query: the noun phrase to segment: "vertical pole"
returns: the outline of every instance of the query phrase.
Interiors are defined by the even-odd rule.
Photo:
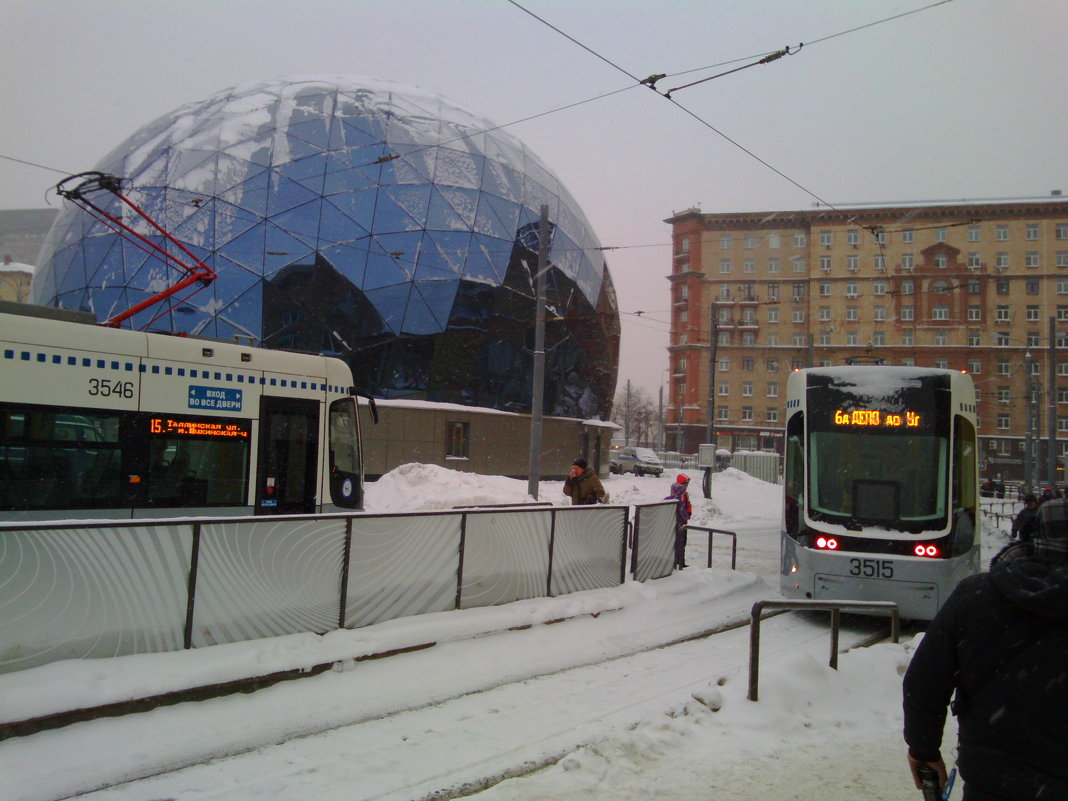
[[[705,443],[714,443],[715,379],[718,338],[718,326],[717,305],[714,299],[710,304],[710,340],[708,393]]]
[[[545,301],[544,297],[545,275],[548,265],[548,206],[543,204],[540,209],[538,262],[535,284],[535,337],[533,359],[531,422],[530,447],[528,475],[528,496],[537,501],[541,466],[542,426],[544,396],[545,370]]]
[[[1034,491],[1033,459],[1033,404],[1032,371],[1032,356],[1029,350],[1025,353],[1026,386],[1025,392],[1026,406],[1026,416],[1024,481],[1025,491],[1029,493]]]
[[[1050,486],[1055,487],[1057,482],[1057,431],[1058,427],[1057,412],[1056,328],[1055,323],[1055,317],[1051,316],[1048,322],[1048,343],[1047,398],[1048,402],[1047,423],[1047,474],[1049,478]]]
[[[666,450],[666,445],[663,394],[663,385],[662,382],[659,391],[658,414],[659,429],[658,444],[658,449],[662,452]]]

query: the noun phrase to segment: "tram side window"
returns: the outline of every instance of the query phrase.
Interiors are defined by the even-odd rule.
[[[247,505],[250,431],[247,421],[207,420],[192,418],[168,418],[149,419],[149,461],[147,490],[147,503],[154,508]]]
[[[955,555],[965,554],[974,545],[978,497],[977,474],[977,448],[975,427],[965,418],[957,415],[954,426],[953,523],[953,543],[952,550]]]
[[[804,412],[798,412],[791,417],[787,426],[786,454],[784,476],[784,521],[787,532],[792,536],[797,537],[803,517],[804,501]]]
[[[123,456],[118,416],[89,411],[79,411],[41,407],[7,407],[0,407],[0,509],[46,509],[113,508],[126,505],[122,475]]]

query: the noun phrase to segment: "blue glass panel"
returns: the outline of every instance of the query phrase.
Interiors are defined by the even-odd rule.
[[[278,173],[298,183],[317,194],[322,194],[324,190],[324,179],[325,165],[321,155],[317,152],[313,155],[286,163],[277,168]]]
[[[324,200],[319,219],[319,235],[320,249],[331,244],[355,240],[366,235],[366,231],[347,216],[341,212],[329,202]]]
[[[210,187],[201,187],[200,191],[210,195],[219,196],[224,195],[235,187],[244,183],[252,172],[260,172],[261,168],[252,165],[245,159],[220,153],[217,157],[215,174],[214,179]]]
[[[220,199],[247,213],[251,217],[258,218],[266,215],[268,203],[270,172],[265,169],[248,176],[244,181],[220,195]]]
[[[435,186],[432,191],[430,205],[427,215],[426,228],[436,230],[469,231],[473,228],[479,193],[471,190]]]
[[[101,236],[95,236],[83,241],[82,251],[80,257],[83,265],[85,285],[92,285],[101,281],[101,276],[110,274],[110,262],[121,262],[121,256],[119,249],[119,239],[116,235],[108,234]],[[68,285],[64,289],[74,288]]]
[[[464,277],[473,281],[485,281],[495,286],[503,284],[511,249],[511,245],[496,239],[475,235],[472,240],[464,267]]]
[[[410,280],[410,268],[407,270],[395,259],[372,252],[368,256],[363,285],[364,292],[369,292],[374,289],[401,284],[407,285]]]
[[[518,203],[523,195],[523,178],[522,174],[509,166],[498,161],[487,159],[481,183],[483,191]]]
[[[269,223],[266,228],[266,234],[264,258],[264,278],[271,278],[275,272],[292,263],[299,263],[309,260],[315,251],[315,247],[293,236],[273,223]]]
[[[286,211],[319,198],[319,193],[310,190],[276,173],[272,175],[269,183],[268,212],[270,216]]]
[[[289,136],[298,138],[312,146],[317,154],[328,147],[329,139],[329,119],[318,118],[304,122],[291,122],[286,129]]]
[[[222,304],[246,292],[252,287],[257,286],[262,283],[262,277],[256,273],[233,264],[228,259],[220,258],[218,276],[212,286],[214,294],[220,299]]]
[[[270,217],[270,222],[305,242],[315,250],[317,247],[320,213],[323,204],[321,198],[288,211]]]
[[[173,148],[171,152],[167,170],[167,185],[185,189],[205,184],[213,173],[218,152],[214,150],[207,151],[201,150]]]
[[[411,288],[411,283],[405,283],[368,291],[365,293],[382,318],[383,325],[390,332],[394,334],[400,334]]]
[[[234,264],[242,266],[256,273],[263,271],[264,255],[266,249],[266,223],[261,223],[234,237],[219,248],[219,253]]]
[[[371,223],[374,217],[377,194],[376,190],[364,190],[327,196],[324,200],[324,214],[329,207],[347,219],[351,228],[350,238],[364,237],[370,233]]]
[[[401,333],[415,335],[429,335],[439,333],[444,330],[459,281],[417,281],[414,285],[414,290],[409,297]],[[443,319],[439,319],[431,309],[440,309]]]
[[[398,159],[389,162],[388,166],[393,172],[389,182],[397,185],[416,184],[433,184],[433,179],[435,148],[418,148],[412,149],[410,145],[402,148],[395,148],[391,155],[395,155],[397,151],[403,152],[408,151]]]
[[[258,341],[262,335],[262,304],[263,282],[259,281],[227,304],[218,314],[217,335],[231,340],[235,334],[254,337]]]
[[[287,132],[285,135],[285,147],[281,150],[276,144],[274,164],[281,165],[293,160],[298,160],[310,156],[317,155],[320,151],[320,149],[295,136],[290,136]]]
[[[424,227],[423,222],[429,202],[431,187],[424,185],[419,186],[383,187],[378,194],[378,204],[376,208],[373,227],[374,233],[420,230]]]
[[[367,259],[367,241],[361,240],[349,244],[332,246],[324,249],[321,254],[337,269],[339,273],[351,282],[357,287],[362,287]]]
[[[513,241],[517,227],[517,222],[519,215],[519,204],[484,192],[478,196],[478,208],[473,228],[475,232],[501,238],[509,242]]]
[[[460,282],[455,280],[437,280],[433,281],[415,281],[415,291],[409,304],[403,330],[407,333],[433,334],[445,331]],[[417,296],[422,300],[422,304],[415,304],[414,301]],[[418,310],[413,313],[413,307]]]
[[[419,277],[423,277],[425,267],[431,267],[458,279],[463,273],[463,268],[471,242],[471,234],[465,231],[458,233],[432,232],[428,231],[424,237],[420,255],[420,273]]]
[[[204,248],[210,248],[214,247],[215,224],[214,201],[209,200],[195,206],[191,204],[189,208],[193,210],[185,220],[177,224],[172,222],[168,230],[170,234],[187,246],[194,243]],[[185,262],[189,263],[187,257],[179,256]]]
[[[365,118],[341,119],[341,128],[346,148],[364,148],[371,146],[384,144],[384,137],[382,128],[377,122]]]
[[[377,188],[379,180],[377,175],[380,171],[378,165],[370,164],[368,155],[361,151],[346,151],[330,154],[324,158],[325,174],[323,193],[329,195],[358,191],[368,188]]]

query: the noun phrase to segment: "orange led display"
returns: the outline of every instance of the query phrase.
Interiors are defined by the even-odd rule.
[[[154,416],[149,418],[149,433],[169,436],[237,439],[248,439],[250,435],[250,426],[246,423],[238,423],[226,421],[219,421],[184,419],[177,419],[165,417]]]
[[[836,410],[834,414],[834,424],[840,426],[882,427],[889,428],[918,428],[921,424],[921,415],[915,412],[908,411],[903,413],[894,412],[890,413],[878,410],[862,409],[856,409],[851,411]]]

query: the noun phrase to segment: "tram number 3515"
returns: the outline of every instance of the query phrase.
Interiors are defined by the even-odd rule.
[[[862,559],[858,558],[850,559],[850,575],[859,577],[888,579],[893,578],[894,574],[893,560]]]

